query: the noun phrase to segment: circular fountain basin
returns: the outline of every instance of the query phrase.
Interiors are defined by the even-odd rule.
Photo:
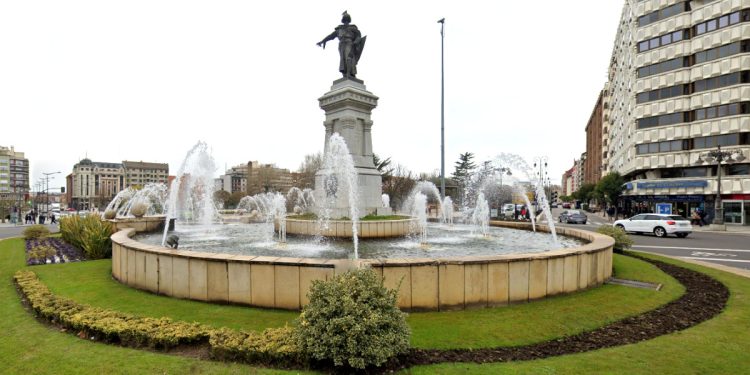
[[[330,220],[327,228],[322,228],[319,222],[315,220],[308,220],[289,218],[286,218],[286,230],[287,234],[291,234],[309,236],[321,235],[330,238],[352,238],[352,221],[346,220]],[[364,239],[373,238],[402,237],[408,235],[417,224],[417,218],[408,218],[410,219],[390,220],[381,220],[361,221],[357,222],[357,228],[358,238]],[[278,229],[278,222],[275,228]]]
[[[114,279],[136,288],[180,298],[296,310],[308,303],[307,293],[313,281],[329,279],[354,267],[368,266],[381,276],[386,287],[399,289],[397,306],[406,311],[438,311],[495,306],[529,301],[563,293],[569,293],[599,285],[611,276],[613,240],[609,237],[586,231],[569,228],[558,228],[559,235],[575,238],[568,247],[550,250],[546,247],[535,252],[524,240],[514,247],[515,251],[499,254],[497,250],[484,255],[447,256],[437,250],[441,244],[430,243],[425,250],[418,246],[413,249],[415,257],[387,258],[383,257],[355,260],[312,257],[316,250],[305,253],[283,253],[283,248],[268,255],[251,255],[231,254],[224,251],[210,252],[210,244],[195,250],[185,250],[183,243],[178,251],[133,239],[137,230],[128,227],[112,235],[113,247],[112,271]],[[512,228],[516,232],[528,232],[532,225],[525,223],[491,222],[495,236],[510,236],[496,227]],[[489,240],[476,248],[495,249],[496,244]],[[537,230],[546,231],[547,227],[537,226]],[[433,257],[422,256],[430,253],[438,255]],[[550,237],[537,232],[540,237]]]

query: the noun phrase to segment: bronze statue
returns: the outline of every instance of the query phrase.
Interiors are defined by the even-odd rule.
[[[367,38],[362,36],[356,25],[351,24],[351,16],[345,11],[342,16],[342,25],[337,26],[334,32],[327,36],[321,41],[317,45],[325,48],[326,43],[338,37],[339,43],[339,47],[340,61],[339,70],[342,74],[344,78],[355,78],[357,73],[356,66],[363,50]]]

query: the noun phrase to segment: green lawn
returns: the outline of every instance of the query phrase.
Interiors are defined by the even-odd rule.
[[[711,275],[729,287],[731,293],[726,310],[717,317],[687,330],[653,339],[642,343],[578,354],[525,362],[494,364],[446,364],[413,368],[408,371],[412,374],[578,374],[584,373],[607,374],[745,374],[750,373],[750,280],[743,277],[712,269],[650,255],[649,257],[661,260]]]
[[[631,258],[615,256],[615,270],[618,277],[664,283],[664,288],[659,292],[610,285],[576,294],[502,308],[446,313],[410,314],[409,323],[413,329],[413,346],[434,348],[473,348],[504,345],[521,345],[592,329],[608,322],[653,308],[679,296],[684,289],[672,279],[651,265]],[[592,371],[599,373],[739,373],[750,366],[746,347],[750,347],[750,300],[750,281],[718,271],[705,271],[728,284],[732,292],[728,311],[715,319],[683,332],[635,345],[538,361],[492,365],[452,364],[410,369],[414,373],[578,373]],[[69,334],[56,332],[39,323],[21,307],[11,281],[12,273],[24,267],[23,240],[14,239],[0,242],[0,313],[4,319],[0,320],[0,360],[4,373],[163,373],[172,374],[195,373],[285,373],[239,365],[197,360],[88,342]],[[211,325],[256,330],[273,326],[281,326],[294,320],[296,313],[231,306],[222,306],[158,296],[125,287],[111,279],[109,260],[31,267],[55,294],[71,298],[79,302],[145,316],[168,316],[178,320],[196,321]]]
[[[199,360],[125,348],[82,340],[68,333],[57,332],[36,321],[31,314],[23,309],[12,282],[12,274],[25,265],[23,240],[18,239],[0,241],[0,315],[0,373],[7,374],[183,374],[194,373],[231,374],[260,374],[297,373],[254,368],[248,366]],[[48,266],[40,266],[32,269],[39,269]]]

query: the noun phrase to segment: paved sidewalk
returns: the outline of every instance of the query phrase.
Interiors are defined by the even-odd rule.
[[[696,225],[693,225],[693,232],[721,233],[744,234],[750,235],[750,226],[734,225],[726,225],[726,231],[721,231],[711,230],[709,225],[700,226]]]

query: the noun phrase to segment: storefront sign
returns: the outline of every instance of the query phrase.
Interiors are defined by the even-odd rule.
[[[656,189],[679,188],[695,188],[706,187],[708,186],[708,182],[704,180],[690,180],[688,181],[672,181],[650,182],[639,182],[636,184],[638,189]]]
[[[706,198],[702,195],[637,195],[633,196],[623,196],[623,199],[635,201],[652,202],[703,202]]]

